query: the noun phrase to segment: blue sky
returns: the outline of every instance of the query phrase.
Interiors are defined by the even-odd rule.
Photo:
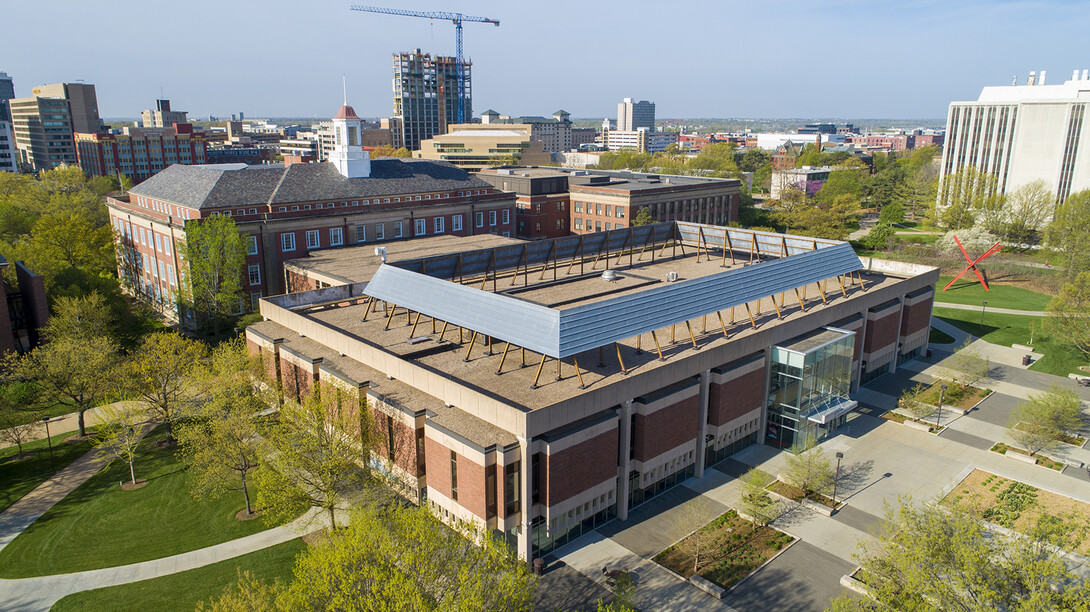
[[[629,1],[353,0],[422,11],[449,10],[499,19],[502,25],[465,24],[465,52],[473,61],[475,114],[489,108],[508,114],[548,114],[562,107],[577,117],[612,116],[623,96],[655,101],[659,117],[764,117],[944,118],[949,101],[975,99],[982,86],[1010,84],[1013,74],[1023,83],[1030,70],[1048,70],[1048,83],[1061,83],[1075,69],[1090,68],[1084,34],[1090,30],[1088,2],[1034,1],[885,0]],[[35,2],[8,3],[4,10],[6,26],[0,41],[0,68],[14,77],[17,95],[27,95],[33,85],[81,79],[96,84],[102,116],[135,116],[162,94],[196,118],[242,111],[248,116],[330,116],[341,102],[341,74],[347,75],[349,101],[363,117],[391,114],[391,52],[418,48],[438,54],[454,54],[454,27],[448,22],[349,11],[350,0],[190,0],[183,2],[61,0],[50,5],[49,27],[34,25],[45,9]]]

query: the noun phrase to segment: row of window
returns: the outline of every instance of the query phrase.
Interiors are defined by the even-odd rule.
[[[190,209],[183,207],[151,199],[141,196],[134,196],[135,204],[140,207],[167,215],[178,217],[186,220],[190,219]]]
[[[500,211],[487,211],[488,226],[493,227],[510,223],[510,209],[504,209]],[[305,234],[307,250],[321,248],[320,230],[307,230]],[[296,251],[296,240],[294,231],[281,234],[281,248],[283,252]],[[428,236],[428,218],[419,218],[414,220],[414,236]],[[329,246],[339,246],[344,244],[342,227],[330,228]],[[431,234],[443,234],[446,230],[446,217],[433,217],[431,224]],[[463,230],[463,214],[451,215],[451,231],[458,232]],[[356,243],[362,243],[367,241],[367,225],[361,224],[356,226]],[[257,255],[257,236],[247,236],[247,255]],[[375,228],[375,240],[385,240],[385,223],[376,223]],[[480,228],[485,227],[485,212],[475,212],[475,227]],[[403,221],[394,221],[394,238],[403,238]]]
[[[172,254],[171,240],[170,237],[155,232],[149,228],[138,226],[134,230],[131,224],[116,217],[112,217],[112,224],[119,234],[131,240],[134,244],[138,242],[168,256]]]
[[[576,230],[582,230],[599,232],[604,230],[607,231],[627,227],[625,224],[621,223],[614,224],[610,222],[605,222],[604,226],[602,221],[597,221],[589,219],[584,220],[579,218],[573,219],[573,228]]]
[[[584,205],[586,214],[594,214],[600,216],[623,218],[625,217],[625,207],[620,205],[615,206],[606,204],[574,201],[574,212],[579,213],[584,212]]]

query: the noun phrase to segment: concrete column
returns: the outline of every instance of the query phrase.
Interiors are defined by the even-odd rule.
[[[902,345],[901,327],[903,319],[903,312],[905,305],[905,299],[906,295],[903,295],[898,298],[900,303],[900,308],[898,312],[898,318],[895,345],[895,353],[892,367],[890,372],[894,374],[897,370],[898,364],[900,357],[901,343]]]
[[[860,353],[858,359],[859,366],[857,368],[855,380],[851,387],[851,391],[858,392],[863,371],[863,356],[865,349],[866,332],[869,322],[868,317],[869,311],[865,310],[861,312],[863,323],[859,332],[860,340],[859,339]]]
[[[628,519],[629,485],[629,474],[631,470],[630,454],[629,449],[631,445],[631,430],[632,400],[626,400],[619,411],[619,442],[617,504],[617,515],[619,520],[623,521]]]
[[[700,397],[698,429],[697,434],[695,458],[696,462],[695,467],[695,478],[703,478],[705,467],[705,457],[707,445],[705,441],[707,433],[707,426],[709,407],[710,370],[706,370],[700,374]]]
[[[518,436],[520,455],[520,513],[517,552],[520,558],[532,563],[531,552],[530,515],[532,507],[531,492],[531,464],[530,441]]]
[[[762,402],[760,407],[757,444],[764,444],[767,428],[767,412],[769,400],[770,371],[771,367],[771,348],[764,349],[764,357],[765,361],[764,372],[764,376],[762,382],[763,387],[762,394]]]

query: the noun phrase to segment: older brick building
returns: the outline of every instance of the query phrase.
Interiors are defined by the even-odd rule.
[[[344,106],[333,121],[340,134],[330,162],[255,166],[232,164],[197,166],[172,165],[123,195],[108,198],[107,205],[117,237],[125,252],[122,272],[130,274],[137,293],[157,301],[167,314],[175,310],[170,300],[183,277],[179,252],[188,225],[215,215],[230,215],[246,238],[247,251],[244,285],[248,298],[239,305],[239,312],[256,308],[258,298],[287,291],[282,263],[315,250],[439,235],[464,236],[482,234],[510,235],[513,231],[513,196],[499,192],[487,183],[443,162],[386,158],[371,160],[359,144],[360,122],[350,107]]]
[[[391,248],[386,260],[357,251],[358,267],[320,253],[288,266],[322,287],[261,300],[262,321],[246,328],[247,343],[268,364],[279,364],[280,383],[288,396],[326,380],[367,399],[386,438],[371,456],[402,480],[406,491],[447,518],[470,521],[505,534],[524,558],[539,557],[612,519],[626,520],[632,508],[754,443],[785,447],[810,434],[822,439],[844,424],[860,382],[896,368],[925,349],[937,268],[858,258],[847,243],[683,222],[663,223],[532,242],[484,245],[473,239],[435,238]]]

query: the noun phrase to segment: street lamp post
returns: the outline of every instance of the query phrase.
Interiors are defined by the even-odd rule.
[[[987,302],[988,301],[982,301],[982,307],[980,324],[978,330],[978,337],[983,337],[983,328],[984,318]]]
[[[947,384],[942,384],[940,387],[940,399],[938,405],[937,423],[936,424],[938,428],[941,428],[941,419],[942,405],[944,401],[944,395],[947,388]]]
[[[837,460],[836,474],[834,480],[834,487],[833,498],[834,510],[835,510],[838,486],[839,475],[841,463],[843,456],[843,452],[838,451],[834,454]]]
[[[45,425],[47,436],[47,442],[49,449],[51,468],[53,474],[56,474],[54,458],[48,424],[51,419],[47,416],[43,416],[41,420]]]

